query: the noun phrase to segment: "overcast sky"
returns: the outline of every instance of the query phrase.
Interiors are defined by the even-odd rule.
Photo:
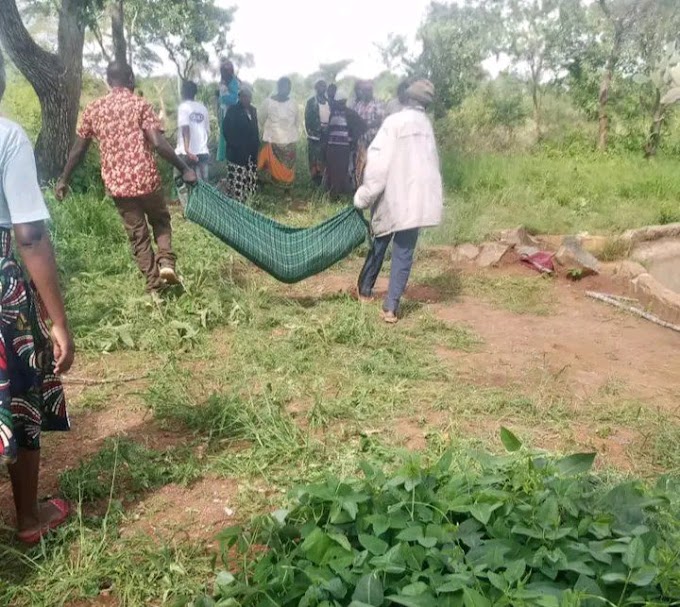
[[[237,52],[251,52],[255,58],[255,68],[241,71],[240,77],[251,80],[257,77],[275,79],[287,73],[298,72],[306,75],[315,71],[319,64],[345,59],[355,60],[347,71],[362,78],[374,76],[384,69],[374,44],[384,42],[390,33],[403,34],[413,39],[431,0],[339,0],[288,0],[284,2],[273,0],[219,0],[223,6],[238,6],[231,32]]]

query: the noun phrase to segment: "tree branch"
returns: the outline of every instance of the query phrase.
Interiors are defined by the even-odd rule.
[[[0,11],[0,39],[9,57],[34,88],[44,88],[57,81],[56,73],[63,70],[58,55],[48,52],[35,42],[26,28],[21,17],[15,0],[3,0],[3,7]]]
[[[161,42],[168,53],[170,60],[175,64],[178,76],[182,79],[184,78],[179,61],[176,56],[176,55],[171,46],[164,38]]]
[[[89,27],[92,33],[100,48],[103,57],[106,62],[112,61],[108,52],[105,47],[103,37],[101,31],[98,24],[94,23]]]
[[[112,24],[112,35],[113,41],[114,57],[117,62],[123,63],[127,61],[127,44],[125,36],[124,17],[124,11],[123,0],[115,0],[113,7],[111,20]]]
[[[612,15],[609,6],[607,6],[606,1],[607,0],[598,0],[598,3],[602,11],[606,18],[612,21]]]

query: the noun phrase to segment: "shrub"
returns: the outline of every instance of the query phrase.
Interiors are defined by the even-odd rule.
[[[526,452],[514,435],[504,428],[500,437],[511,454],[503,457],[478,454],[460,470],[454,467],[451,453],[427,469],[415,458],[390,477],[366,464],[364,480],[344,482],[331,478],[322,484],[303,487],[296,492],[294,509],[256,519],[250,526],[229,528],[221,535],[223,561],[227,566],[234,547],[242,554],[238,575],[223,572],[217,576],[215,600],[203,599],[202,605],[334,606],[351,603],[354,607],[400,605],[407,607],[516,605],[546,607],[598,604],[671,604],[680,591],[673,573],[679,548],[678,523],[672,516],[666,485],[652,490],[634,481],[611,487],[589,473],[595,454],[577,454],[558,460]]]

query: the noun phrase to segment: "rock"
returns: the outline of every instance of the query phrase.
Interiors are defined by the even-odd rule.
[[[578,241],[584,250],[593,254],[594,255],[598,255],[610,244],[611,240],[610,238],[605,236],[591,235],[587,233],[583,233],[578,236]]]
[[[555,257],[557,263],[569,270],[581,270],[584,275],[599,274],[599,263],[597,259],[583,248],[577,238],[572,236],[567,236],[564,240]]]
[[[484,243],[481,247],[480,253],[476,260],[477,265],[484,268],[493,267],[497,267],[501,262],[503,258],[509,251],[513,249],[512,245],[496,242],[490,242],[488,243]]]
[[[614,279],[618,281],[629,282],[641,275],[647,273],[646,268],[637,262],[627,260],[618,264],[614,270],[613,275]]]
[[[657,240],[664,238],[676,238],[680,236],[680,223],[674,223],[665,225],[649,226],[637,229],[629,230],[622,235],[621,239],[627,242],[634,243]]]
[[[629,256],[633,261],[649,266],[657,262],[670,261],[680,259],[680,242],[676,239],[663,238],[655,241],[644,242],[636,246]]]
[[[454,264],[466,263],[474,261],[480,255],[480,249],[476,246],[470,243],[466,243],[456,247],[451,255],[452,260]]]
[[[560,247],[564,238],[563,235],[542,235],[538,237],[539,245],[542,250],[557,251]]]
[[[530,257],[539,253],[540,249],[535,246],[520,246],[516,248],[517,253],[521,259]]]
[[[523,226],[512,229],[504,230],[498,233],[498,240],[502,243],[517,247],[524,246],[528,246],[539,247],[539,241],[533,238]]]
[[[680,295],[667,288],[659,282],[650,274],[646,273],[640,275],[632,281],[633,292],[645,309],[651,312],[667,322],[675,324],[680,324]]]

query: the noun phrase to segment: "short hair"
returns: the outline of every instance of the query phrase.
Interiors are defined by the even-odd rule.
[[[290,78],[286,76],[284,76],[279,79],[277,83],[277,87],[280,88],[285,85],[289,86],[287,87],[292,87],[292,82]]]
[[[198,87],[196,83],[187,79],[182,82],[181,93],[183,99],[188,99],[193,100],[196,96],[198,92]]]
[[[409,87],[411,83],[412,82],[408,79],[404,79],[399,82],[397,89],[397,95],[401,95],[405,94]]]
[[[107,68],[107,80],[109,84],[126,85],[131,82],[134,76],[133,70],[127,63],[114,61],[110,63]]]

